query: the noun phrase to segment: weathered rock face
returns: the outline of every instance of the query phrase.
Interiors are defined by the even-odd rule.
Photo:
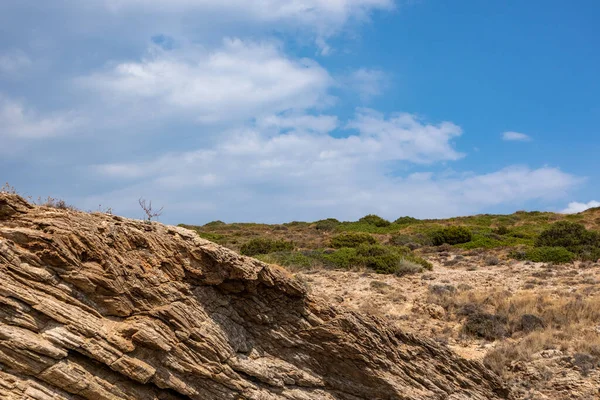
[[[303,285],[281,270],[242,256],[204,240],[184,229],[140,222],[103,214],[93,214],[31,206],[16,195],[0,194],[0,399],[384,399],[486,399],[509,398],[506,388],[479,364],[463,360],[433,342],[389,329],[383,321],[331,307],[308,295]]]

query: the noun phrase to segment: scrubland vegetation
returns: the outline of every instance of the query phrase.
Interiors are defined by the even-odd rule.
[[[351,223],[331,218],[312,222],[294,222],[278,225],[225,223],[218,221],[201,226],[187,226],[203,237],[242,252],[253,243],[279,243],[261,247],[261,254],[254,254],[259,260],[284,266],[313,284],[314,290],[332,300],[364,312],[383,316],[401,327],[446,343],[466,357],[478,359],[513,386],[519,399],[556,398],[589,398],[600,378],[600,209],[591,209],[581,214],[566,215],[544,212],[519,212],[509,215],[481,215],[440,220],[420,220],[406,216],[389,221],[375,215],[368,215]]]
[[[181,225],[197,231],[200,236],[251,256],[257,256],[265,261],[278,263],[291,268],[301,269],[319,266],[342,268],[367,267],[381,273],[401,273],[432,268],[421,256],[436,247],[451,246],[455,249],[473,250],[480,249],[505,251],[512,259],[539,262],[567,263],[577,260],[594,260],[600,258],[600,233],[585,227],[598,228],[599,219],[588,220],[582,215],[565,215],[537,212],[518,212],[511,215],[482,215],[441,220],[420,220],[405,216],[391,222],[371,213],[355,222],[342,222],[332,218],[311,222],[294,222],[277,225],[242,223],[227,224],[221,221],[214,221],[202,226]],[[400,264],[417,263],[423,268],[403,268]]]

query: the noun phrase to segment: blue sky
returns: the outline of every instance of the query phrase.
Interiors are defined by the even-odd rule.
[[[60,197],[85,210],[111,206],[120,215],[143,217],[137,201],[141,196],[165,207],[162,222],[204,223],[211,220],[276,222],[334,217],[350,221],[371,212],[393,219],[404,214],[424,218],[533,209],[572,212],[598,205],[600,176],[600,94],[599,2],[544,1],[462,2],[371,0],[91,0],[84,2],[73,0],[4,0],[0,7],[0,177],[26,195]]]

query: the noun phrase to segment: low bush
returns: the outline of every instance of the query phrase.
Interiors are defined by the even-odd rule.
[[[409,216],[402,216],[404,217],[400,217],[394,221],[395,224],[402,225],[407,225],[414,224],[420,222],[420,220]]]
[[[35,205],[44,207],[48,207],[53,208],[65,210],[78,211],[78,209],[74,206],[66,203],[64,200],[55,198],[49,196],[44,199],[39,196],[37,201],[32,201]]]
[[[482,236],[476,236],[470,241],[459,245],[459,247],[467,250],[478,249],[492,249],[502,247],[505,243],[502,241],[488,237]]]
[[[359,263],[366,267],[374,270],[379,273],[390,274],[396,273],[398,271],[399,263],[401,259],[401,253],[392,248],[379,245],[365,245],[363,244],[356,249]]]
[[[409,244],[409,243],[413,243],[416,241],[415,240],[414,236],[405,234],[394,234],[396,235],[391,235],[388,241],[389,246],[390,245],[397,246],[405,246]]]
[[[331,253],[327,253],[323,254],[323,260],[329,265],[333,267],[347,269],[353,267],[359,266],[359,262],[357,254],[355,248],[350,248],[344,247]]]
[[[376,244],[377,240],[369,234],[365,233],[359,233],[350,232],[346,233],[342,233],[333,237],[331,240],[331,247],[336,248],[342,248],[346,247],[351,248],[357,247],[362,244]]]
[[[205,224],[204,223],[204,227],[214,227],[226,225],[226,223],[220,220],[216,220],[214,221],[209,222]]]
[[[434,285],[430,285],[428,289],[433,294],[438,296],[451,295],[456,293],[457,292],[457,288],[455,286],[446,284],[447,285],[440,285],[436,284]]]
[[[511,254],[512,257],[519,260],[524,260],[536,262],[551,262],[559,264],[572,262],[576,259],[576,255],[563,247],[538,247],[529,249],[513,251]]]
[[[498,265],[500,262],[499,258],[493,255],[491,255],[486,257],[485,256],[484,261],[485,265],[490,266]]]
[[[355,248],[342,248],[330,254],[323,254],[323,258],[329,265],[340,268],[363,267],[369,268],[379,273],[403,275],[409,273],[421,272],[424,269],[432,269],[432,265],[426,260],[410,252],[409,248],[384,246],[376,244],[362,244]]]
[[[597,260],[600,256],[600,233],[595,231],[588,231],[582,224],[566,221],[560,221],[555,223],[539,235],[535,242],[535,247],[552,247],[554,248],[561,247],[578,256],[579,258],[587,260]]]
[[[510,233],[510,229],[505,226],[499,226],[491,231],[494,232],[492,233],[499,235],[506,235]]]
[[[473,313],[468,316],[463,326],[463,331],[467,334],[489,340],[495,340],[503,338],[507,335],[507,320],[505,317],[498,315],[486,313]]]
[[[386,227],[392,224],[389,221],[382,218],[378,216],[373,214],[370,214],[360,218],[358,222],[367,223],[365,224],[373,225],[377,227]]]
[[[302,227],[310,225],[310,223],[302,221],[290,221],[292,222],[283,223],[282,225],[287,228],[288,227]]]
[[[406,246],[413,249],[425,246],[431,246],[432,242],[429,236],[425,234],[421,233],[411,234],[399,234],[401,233],[391,235],[388,241],[389,244],[395,246]]]
[[[419,273],[423,271],[423,266],[416,262],[411,261],[405,258],[401,258],[398,263],[396,267],[394,273],[399,276],[414,274]]]
[[[226,237],[225,235],[213,233],[204,232],[196,231],[199,237],[220,244],[222,244]]]
[[[517,325],[515,330],[524,332],[528,333],[532,332],[536,330],[544,329],[546,326],[543,320],[539,317],[533,314],[523,314],[520,319]]]
[[[249,256],[254,256],[262,254],[267,254],[282,251],[290,251],[294,249],[294,244],[291,242],[280,240],[275,240],[264,238],[257,238],[251,240],[243,245],[240,250],[241,254]]]
[[[433,245],[438,246],[444,244],[448,244],[452,245],[466,243],[472,241],[472,235],[471,231],[467,228],[463,226],[452,226],[444,228],[432,232],[430,235],[432,240]]]
[[[329,218],[327,219],[319,220],[314,223],[317,230],[328,231],[332,231],[336,229],[339,226],[340,222],[339,220],[333,218]]]
[[[409,261],[420,265],[425,269],[428,270],[432,270],[433,266],[430,262],[423,258],[414,254],[415,253],[408,253],[410,254],[405,254],[402,256],[403,260]]]
[[[534,244],[538,247],[563,247],[569,249],[575,249],[581,246],[589,245],[596,246],[600,246],[600,234],[597,232],[587,230],[584,225],[577,223],[566,221],[560,221],[555,223],[541,233]]]

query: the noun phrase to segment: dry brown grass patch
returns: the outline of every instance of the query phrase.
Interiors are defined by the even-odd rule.
[[[448,319],[463,323],[465,328],[459,335],[467,332],[488,339],[501,339],[501,336],[487,335],[485,329],[490,327],[484,324],[469,328],[470,321],[492,321],[505,324],[493,332],[506,329],[506,339],[497,340],[494,348],[487,353],[484,360],[485,364],[496,373],[506,376],[512,375],[512,367],[518,362],[528,362],[534,359],[536,355],[545,350],[557,350],[561,358],[570,360],[573,367],[585,374],[597,366],[600,359],[600,333],[597,329],[600,322],[600,295],[565,292],[539,291],[525,290],[512,293],[500,290],[489,292],[470,290],[442,291],[432,288],[428,300],[445,308]],[[483,333],[476,329],[481,328]]]

